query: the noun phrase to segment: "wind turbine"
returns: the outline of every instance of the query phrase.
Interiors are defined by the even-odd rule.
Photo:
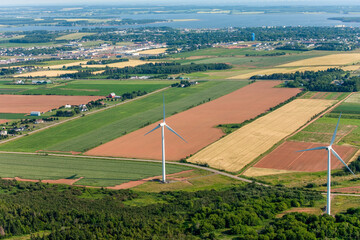
[[[301,152],[308,151],[326,149],[328,152],[328,164],[327,183],[327,204],[326,211],[328,215],[330,215],[331,199],[330,197],[331,193],[331,153],[333,153],[335,157],[339,159],[353,175],[355,175],[353,172],[341,158],[332,147],[333,144],[335,140],[341,116],[341,114],[340,114],[334,133],[332,137],[331,142],[329,146],[325,146],[302,150],[296,152]]]
[[[186,140],[173,130],[170,126],[166,124],[165,119],[165,99],[163,94],[163,122],[159,123],[156,127],[144,135],[144,136],[148,134],[161,127],[162,139],[162,179],[163,183],[166,183],[166,179],[165,162],[165,137],[164,133],[165,127],[169,130],[175,134],[185,142],[186,142]]]

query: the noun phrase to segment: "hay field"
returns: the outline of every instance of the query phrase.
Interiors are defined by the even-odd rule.
[[[198,163],[206,163],[213,167],[233,172],[239,171],[248,164],[252,162],[257,157],[265,152],[282,139],[295,131],[302,126],[314,116],[336,102],[331,100],[309,99],[297,99],[273,112],[270,113],[241,128],[197,153],[192,157],[188,159],[189,162]]]
[[[349,98],[344,101],[347,103],[360,103],[360,93],[353,93]]]
[[[65,71],[57,70],[51,70],[49,71],[42,71],[30,72],[17,75],[13,76],[16,77],[57,77],[63,74],[71,73],[75,73],[78,71],[72,70],[63,70]]]
[[[64,67],[62,66],[68,67],[77,66],[82,64],[86,64],[88,62],[86,61],[79,61],[77,62],[70,63],[64,64],[60,64],[48,66],[51,69],[61,69]]]
[[[355,71],[360,69],[360,65],[351,65],[347,66],[341,67],[344,71]]]
[[[154,55],[161,54],[166,52],[167,48],[158,48],[156,49],[151,49],[138,52],[141,55],[149,54],[152,55],[150,54]]]
[[[64,35],[57,38],[55,39],[58,40],[71,40],[80,39],[85,36],[93,35],[96,33],[73,33],[65,35]]]
[[[282,174],[287,173],[291,173],[295,171],[281,170],[277,169],[263,168],[256,167],[252,167],[246,171],[243,175],[250,177],[254,177],[270,175]]]
[[[119,68],[130,67],[134,67],[136,66],[145,64],[150,63],[154,63],[154,62],[138,60],[132,60],[132,59],[126,62],[120,62],[104,65],[105,64],[93,65],[82,65],[83,68],[89,67],[90,68],[105,68],[106,66],[111,67]]]
[[[329,69],[327,68],[332,68],[337,67],[339,66],[318,66],[314,67],[310,67],[290,68],[278,68],[264,69],[259,71],[255,71],[248,73],[242,74],[228,78],[229,79],[248,79],[253,76],[256,75],[268,75],[276,73],[294,73],[298,71],[300,72],[309,71],[321,71]],[[345,70],[342,66],[341,68],[342,68]]]
[[[319,57],[311,58],[303,60],[292,62],[285,64],[279,66],[281,67],[285,67],[306,66],[330,66],[328,65],[334,66],[345,65],[359,62],[360,60],[360,53],[351,53],[347,54],[335,54]]]

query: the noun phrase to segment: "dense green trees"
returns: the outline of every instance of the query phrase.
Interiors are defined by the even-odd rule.
[[[349,92],[358,91],[360,83],[360,77],[350,77],[346,72],[341,69],[335,68],[330,68],[323,71],[309,71],[290,73],[276,73],[269,75],[256,75],[251,77],[250,79],[258,79],[281,80],[294,80],[286,82],[286,87],[301,87],[311,91],[318,91],[341,92]]]
[[[140,65],[135,67],[115,68],[106,68],[105,72],[101,73],[104,75],[109,75],[108,79],[109,78],[128,78],[130,74],[174,74],[185,73],[200,72],[210,70],[221,70],[230,69],[231,67],[230,65],[222,63],[198,64],[194,64],[194,63],[186,65],[182,65],[178,63],[147,63],[149,64]]]

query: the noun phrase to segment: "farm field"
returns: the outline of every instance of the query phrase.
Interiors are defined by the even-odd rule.
[[[0,145],[0,149],[6,151],[28,151],[33,152],[39,150],[72,151],[83,152],[147,125],[157,121],[162,118],[162,93],[157,93],[152,95],[109,109],[68,122],[62,124],[16,140]],[[213,99],[220,97],[248,84],[247,82],[239,81],[233,81],[229,82],[225,81],[219,82],[214,81],[210,82],[205,82],[189,88],[172,88],[164,91],[166,102],[167,116],[173,115],[174,113],[183,111],[189,108]]]
[[[338,54],[333,54],[325,56],[312,58],[293,62],[281,65],[280,67],[286,67],[305,66],[330,66],[330,65],[334,66],[345,65],[354,63],[358,63],[360,60],[360,54],[358,53],[342,53]]]
[[[327,170],[327,153],[325,150],[321,150],[308,152],[297,152],[297,151],[305,149],[323,146],[324,144],[319,143],[303,142],[285,142],[253,166],[257,168],[275,169],[282,170],[299,171],[314,172],[323,171]],[[346,146],[342,146],[334,145],[334,149],[342,158],[346,163],[354,155],[357,149],[352,147]],[[334,158],[331,165],[331,169],[335,169],[343,167],[342,163]]]
[[[75,80],[59,84],[54,84],[41,86],[35,89],[31,89],[19,92],[21,94],[36,94],[67,95],[72,95],[89,96],[93,95],[100,96],[106,96],[113,92],[118,95],[122,95],[124,93],[136,91],[142,91],[151,92],[162,88],[167,87],[176,82],[171,80],[106,80]]]
[[[253,76],[256,75],[270,75],[276,73],[294,73],[298,71],[300,72],[309,71],[320,71],[326,70],[329,68],[335,67],[333,66],[320,66],[318,67],[311,67],[291,68],[280,68],[282,67],[277,68],[265,69],[258,71],[251,72],[243,74],[242,74],[228,78],[229,79],[248,79]]]
[[[103,159],[82,158],[70,157],[50,156],[21,154],[8,154],[0,153],[0,178],[11,178],[18,177],[22,179],[45,180],[56,180],[60,179],[75,180],[83,177],[78,181],[76,181],[75,185],[81,185],[103,187],[112,186],[128,182],[161,175],[162,167],[160,163],[141,162]],[[191,169],[185,166],[173,165],[167,164],[167,174],[175,173]]]
[[[70,33],[72,34],[67,34],[59,37],[55,39],[58,40],[73,40],[80,39],[85,36],[93,35],[96,33]]]
[[[265,152],[282,139],[302,126],[314,116],[332,105],[335,101],[327,100],[297,99],[241,128],[222,139],[207,147],[187,160],[194,163],[206,163],[211,166],[233,172],[239,171],[248,164],[252,162],[256,158]]]
[[[141,55],[152,54],[156,55],[157,54],[165,53],[167,49],[168,48],[160,48],[156,49],[151,49],[138,52]]]
[[[188,141],[188,143],[183,142],[175,135],[167,131],[166,138],[167,147],[166,156],[166,160],[179,160],[197,152],[201,149],[214,142],[224,135],[220,128],[215,128],[218,124],[235,123],[240,123],[246,120],[251,119],[286,100],[300,92],[300,89],[273,88],[281,82],[279,81],[264,81],[251,84],[227,95],[170,117],[166,119],[167,123]],[[136,158],[157,159],[161,159],[161,143],[160,132],[155,132],[144,137],[144,134],[156,126],[156,123],[126,135],[84,153],[89,155],[112,156],[116,156]],[[141,145],[142,151],[137,151]]]
[[[64,63],[62,64],[60,63],[56,65],[45,66],[51,69],[62,69],[64,66],[67,67],[77,66],[82,64],[86,64],[88,62],[86,61],[75,61],[77,62]]]
[[[0,106],[0,113],[29,113],[32,111],[36,111],[45,112],[50,110],[54,108],[57,108],[66,104],[76,105],[81,104],[85,104],[93,100],[96,100],[103,97],[95,96],[41,96],[35,95],[37,96],[25,95],[0,95],[0,102],[2,103]]]
[[[81,65],[84,68],[105,68],[106,66],[111,67],[119,68],[130,67],[134,67],[136,66],[145,64],[150,63],[155,63],[151,61],[136,60],[132,59],[128,60],[130,61],[122,62],[120,62],[108,64],[104,65],[105,64],[89,65],[85,65],[87,64]]]
[[[50,70],[48,71],[37,71],[24,73],[16,75],[13,76],[15,77],[57,77],[63,74],[75,73],[79,71],[73,70]]]

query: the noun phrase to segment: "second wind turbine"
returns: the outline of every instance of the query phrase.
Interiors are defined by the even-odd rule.
[[[163,122],[159,123],[157,126],[147,133],[144,135],[146,135],[161,127],[162,139],[162,182],[165,183],[166,183],[166,179],[165,160],[165,137],[164,133],[165,127],[169,130],[175,134],[185,142],[186,142],[186,140],[173,130],[170,126],[166,124],[165,119],[165,99],[163,94]]]

